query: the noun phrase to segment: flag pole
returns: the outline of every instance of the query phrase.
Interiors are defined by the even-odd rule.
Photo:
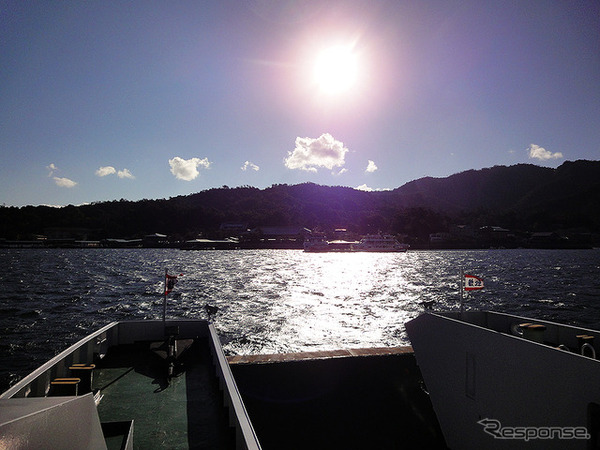
[[[165,269],[164,288],[163,310],[163,327],[166,323],[166,319],[167,299],[167,293],[168,273],[168,269]]]
[[[462,267],[460,270],[460,284],[459,282],[460,288],[460,308],[461,318],[462,318],[464,311],[464,271]]]

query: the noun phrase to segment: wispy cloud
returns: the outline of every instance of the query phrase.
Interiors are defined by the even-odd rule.
[[[117,170],[111,166],[103,166],[96,170],[95,174],[100,177],[103,177],[115,174],[121,179],[126,178],[131,179],[135,179],[135,176],[131,173],[129,169]]]
[[[96,170],[95,174],[100,177],[104,177],[116,173],[116,169],[114,167],[110,166],[103,166]]]
[[[349,151],[342,142],[336,140],[329,133],[325,133],[318,138],[305,138],[297,137],[295,143],[295,148],[292,152],[288,152],[288,156],[285,160],[285,166],[290,169],[299,169],[314,172],[320,167],[324,167],[331,170],[334,167],[340,167],[344,165],[345,154]]]
[[[363,184],[357,187],[354,189],[368,192],[377,191],[389,191],[392,189],[388,188],[372,188],[366,185],[367,184]]]
[[[245,171],[249,169],[256,171],[259,171],[260,167],[255,164],[249,161],[245,161],[242,167],[241,166],[241,170]]]
[[[58,169],[54,163],[52,163],[45,167],[49,171],[48,176],[48,177],[52,177],[55,171],[58,170]]]
[[[48,177],[52,177],[56,185],[60,187],[68,188],[72,188],[78,184],[78,183],[68,178],[54,176],[55,172],[59,171],[59,168],[53,163],[52,163],[45,167],[48,171]]]
[[[53,177],[54,180],[56,184],[60,187],[68,188],[72,188],[78,184],[74,181],[68,178],[57,177]]]
[[[117,172],[117,176],[122,179],[126,178],[129,179],[135,179],[135,176],[127,169],[122,169],[124,170],[120,170]]]
[[[547,150],[546,149],[535,144],[530,144],[527,150],[529,155],[529,159],[537,159],[541,161],[544,161],[552,159],[559,159],[563,157],[563,155],[561,152],[557,152],[553,153]]]
[[[368,164],[366,169],[365,171],[369,173],[375,172],[378,168],[374,162],[375,161],[369,160],[368,159]]]
[[[40,204],[40,206],[44,206],[54,208],[60,209],[66,207],[66,205],[45,204]],[[79,203],[73,206],[84,206],[92,204],[88,202],[82,202],[84,203]]]
[[[169,160],[170,170],[173,175],[178,179],[186,181],[190,181],[196,178],[199,174],[198,167],[208,169],[211,164],[207,158],[199,159],[201,158],[193,158],[186,160],[177,156]]]

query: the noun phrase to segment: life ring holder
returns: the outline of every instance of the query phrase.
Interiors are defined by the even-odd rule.
[[[590,344],[586,342],[581,347],[581,348],[580,352],[582,356],[587,356],[585,353],[586,353],[586,349],[589,349],[591,352],[591,356],[588,357],[591,357],[592,359],[596,359],[596,352],[593,346]]]
[[[511,331],[513,335],[520,337],[524,337],[524,333],[523,328],[524,328],[528,326],[532,324],[530,323],[516,323],[511,326]]]

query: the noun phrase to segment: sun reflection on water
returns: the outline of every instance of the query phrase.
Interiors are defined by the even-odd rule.
[[[394,345],[403,333],[403,323],[418,310],[413,305],[418,294],[412,287],[404,268],[407,254],[365,254],[330,253],[326,254],[298,254],[293,275],[288,278],[284,292],[280,292],[280,300],[271,311],[272,316],[281,318],[276,335],[272,336],[275,341],[291,343],[285,351],[321,350],[354,347]]]
[[[0,298],[0,328],[11,348],[4,347],[5,366],[22,368],[61,349],[64,342],[74,342],[93,330],[114,320],[157,319],[161,318],[164,269],[184,274],[168,301],[168,318],[207,318],[206,304],[219,308],[212,318],[227,354],[250,354],[409,345],[403,324],[424,311],[424,302],[432,302],[435,309],[457,309],[459,304],[458,277],[460,267],[485,277],[487,288],[468,297],[467,308],[490,309],[595,328],[600,328],[600,305],[597,301],[600,291],[600,251],[493,250],[487,251],[413,251],[390,254],[348,253],[305,253],[299,250],[259,250],[183,252],[178,250],[70,250],[50,251],[4,251],[5,270]]]

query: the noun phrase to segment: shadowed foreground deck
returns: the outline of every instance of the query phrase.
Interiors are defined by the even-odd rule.
[[[180,355],[175,377],[167,384],[165,362],[160,356],[161,352],[152,350],[156,343],[145,342],[119,346],[111,349],[95,370],[94,387],[101,389],[103,397],[97,408],[102,422],[134,420],[135,439],[134,446],[139,449],[158,448],[182,449],[189,448],[232,448],[234,444],[231,430],[228,426],[218,385],[207,346],[196,341]]]
[[[422,379],[411,348],[357,349],[294,354],[260,355],[225,359],[214,327],[208,321],[131,321],[111,323],[87,336],[47,362],[0,395],[0,442],[27,441],[30,448],[105,448],[146,448],[269,449],[347,449],[446,448],[428,396],[422,389]],[[167,360],[172,360],[176,357],[172,379],[167,384]],[[53,390],[63,386],[59,380],[68,380],[69,392]],[[103,396],[97,407],[91,390]],[[173,353],[173,338],[178,344]]]
[[[157,448],[182,449],[192,448],[260,450],[260,446],[214,328],[207,320],[143,320],[110,323],[88,335],[42,365],[0,395],[0,448],[18,448],[17,443],[25,443],[26,448],[152,449]]]
[[[312,352],[295,354],[237,356],[227,358],[263,449],[419,449],[424,448],[445,449],[446,445],[427,394],[423,391],[421,375],[410,347],[344,350],[328,352]]]

